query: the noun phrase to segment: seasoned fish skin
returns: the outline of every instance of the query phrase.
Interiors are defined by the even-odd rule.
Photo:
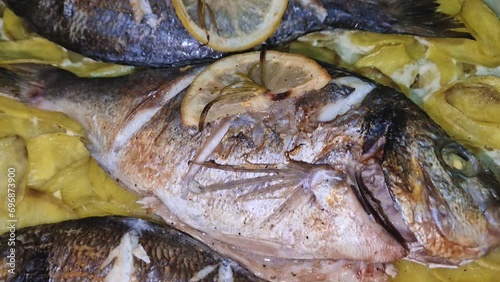
[[[404,257],[424,263],[447,265],[461,264],[483,255],[499,245],[499,181],[467,150],[452,140],[417,106],[396,90],[381,86],[338,67],[324,65],[334,79],[322,89],[309,92],[300,97],[280,100],[267,109],[257,113],[249,112],[208,124],[200,133],[183,126],[179,111],[185,89],[203,66],[183,71],[176,69],[150,70],[119,78],[83,79],[51,67],[15,64],[0,70],[0,92],[39,108],[64,112],[77,120],[87,129],[91,152],[102,166],[125,186],[145,196],[144,203],[161,216],[166,222],[204,242],[219,252],[237,261],[258,276],[270,280],[301,281],[301,277],[312,277],[328,282],[350,265],[349,274],[355,280],[384,279],[384,264]],[[475,165],[473,174],[465,175],[442,157],[452,149]],[[346,99],[351,101],[344,113],[332,115]]]
[[[132,7],[128,0],[112,1],[89,1],[41,0],[5,0],[6,4],[19,16],[25,19],[35,31],[53,41],[71,50],[92,58],[108,62],[157,67],[161,66],[184,65],[220,58],[223,54],[201,44],[187,32],[176,15],[171,0],[148,0],[153,14],[147,15],[139,22],[134,19]],[[452,31],[461,25],[445,15],[435,12],[438,6],[434,0],[417,1],[407,0],[349,1],[337,0],[290,0],[282,21],[275,33],[267,42],[271,45],[279,45],[290,41],[304,34],[328,28],[343,28],[364,30],[383,33],[398,33],[437,37],[468,37],[468,34]]]
[[[26,19],[36,32],[61,45],[68,49],[92,58],[104,61],[140,65],[159,66],[187,64],[211,60],[222,57],[221,53],[201,44],[187,32],[176,15],[171,1],[157,0],[148,0],[152,9],[154,24],[148,24],[147,17],[138,23],[134,19],[129,1],[82,1],[44,0],[36,1],[22,0],[5,3],[18,15]]]
[[[117,269],[122,273],[126,273],[128,264],[117,261],[128,256],[132,250],[123,249],[115,258],[114,262],[106,261],[114,249],[124,243],[124,238],[137,238],[138,242],[132,243],[132,248],[141,246],[146,255],[134,257],[130,277],[125,277],[135,281],[187,281],[204,268],[208,266],[226,265],[231,267],[234,281],[261,281],[234,262],[222,257],[205,245],[186,234],[169,227],[163,226],[140,219],[110,216],[111,217],[94,217],[24,228],[16,231],[15,252],[17,261],[14,275],[8,273],[9,266],[5,260],[1,267],[0,273],[5,276],[0,276],[1,281],[90,281],[125,281],[116,279],[125,278],[113,275],[112,270],[117,264],[122,267]],[[219,273],[218,266],[204,278],[198,281],[217,281]],[[2,245],[0,252],[4,261],[9,253],[9,246]],[[11,234],[3,234],[0,238],[6,242]],[[143,261],[147,257],[151,262]]]

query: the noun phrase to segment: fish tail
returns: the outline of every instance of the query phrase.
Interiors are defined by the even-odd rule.
[[[328,25],[332,26],[350,28],[382,33],[408,34],[429,37],[449,37],[472,38],[460,21],[453,17],[444,13],[438,12],[439,4],[436,0],[364,0],[354,3],[350,1],[345,1],[346,4],[339,4],[339,0],[328,0],[323,3],[328,12],[328,15],[325,21]]]
[[[399,10],[396,27],[402,33],[406,33],[431,37],[461,37],[472,38],[470,34],[466,32],[463,23],[451,16],[437,11],[440,5],[436,0],[397,0],[401,6]],[[459,31],[461,27],[465,31]]]
[[[43,96],[44,90],[52,84],[56,83],[62,79],[61,75],[66,76],[75,76],[70,73],[60,69],[48,65],[28,64],[14,64],[12,65],[4,65],[0,66],[0,95],[8,97],[26,103],[31,104]]]

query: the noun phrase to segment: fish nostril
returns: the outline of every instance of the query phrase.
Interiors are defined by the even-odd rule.
[[[477,160],[473,154],[469,151],[458,144],[453,143],[445,146],[441,151],[441,157],[447,166],[467,177],[473,177],[477,175],[480,170],[480,166]]]

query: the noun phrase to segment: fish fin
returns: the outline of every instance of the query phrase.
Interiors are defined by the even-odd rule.
[[[249,188],[253,189],[246,192],[243,196],[250,194],[258,190],[265,191],[269,191],[269,189],[276,191],[287,186],[282,183],[297,185],[303,178],[307,176],[308,168],[299,166],[293,161],[286,164],[253,164],[249,163],[242,165],[226,165],[218,164],[213,161],[207,161],[207,162],[196,164],[202,167],[240,173],[260,174],[253,177],[251,176],[247,178],[218,182],[206,185],[202,185],[198,188],[200,193],[206,193],[224,190]]]
[[[15,99],[27,103],[31,103],[44,94],[43,93],[44,89],[50,85],[62,79],[61,75],[66,77],[70,76],[75,78],[76,76],[68,72],[49,65],[29,64],[13,64],[11,65],[4,65],[0,67],[0,95]]]
[[[206,193],[232,189],[243,188],[265,183],[276,181],[280,179],[281,177],[274,175],[270,175],[266,176],[263,176],[252,178],[235,180],[226,182],[220,182],[205,186],[200,186],[199,188],[201,192]]]
[[[314,200],[314,194],[309,191],[304,190],[301,186],[303,185],[299,185],[292,188],[288,191],[288,195],[283,203],[269,216],[262,222],[262,225],[270,224],[275,225],[281,221],[285,216],[291,214],[301,206],[311,202]]]
[[[286,187],[289,187],[297,184],[297,180],[296,179],[293,179],[289,180],[285,180],[276,184],[267,186],[266,185],[265,189],[256,189],[240,196],[237,198],[246,201],[259,199],[263,199],[268,198],[266,199],[275,198],[279,198],[281,197],[276,197],[270,196],[274,193]]]
[[[439,7],[439,3],[435,0],[363,0],[358,2],[344,1],[340,5],[338,1],[324,1],[324,5],[328,12],[325,22],[328,26],[336,27],[349,28],[382,33],[408,34],[429,37],[446,37],[473,38],[470,34],[459,29],[464,28],[462,23],[455,18],[446,14],[437,11]]]
[[[457,30],[465,27],[460,21],[453,17],[437,11],[440,4],[435,0],[395,0],[395,6],[400,8],[396,9],[397,21],[394,28],[398,31],[402,33],[431,37],[454,37],[473,38],[468,32],[464,32]]]

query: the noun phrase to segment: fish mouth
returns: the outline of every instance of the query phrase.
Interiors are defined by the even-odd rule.
[[[372,163],[370,164],[358,164],[351,167],[348,173],[353,183],[352,187],[355,195],[363,208],[374,222],[379,224],[403,246],[407,248],[409,245],[417,240],[414,234],[408,228],[404,222],[400,212],[396,208],[394,204],[394,200],[385,181],[385,177],[380,163]]]

